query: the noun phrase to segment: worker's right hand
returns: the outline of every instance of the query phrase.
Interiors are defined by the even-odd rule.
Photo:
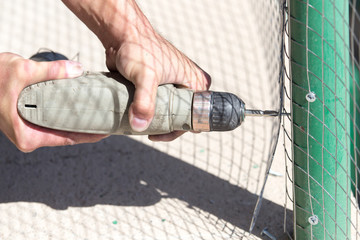
[[[210,78],[208,74],[201,69],[192,61],[188,58],[165,39],[155,32],[149,23],[144,23],[143,28],[135,29],[136,33],[131,32],[124,37],[123,41],[118,45],[108,45],[106,50],[107,60],[107,65],[110,70],[118,71],[127,79],[135,85],[135,92],[133,100],[129,110],[129,121],[133,130],[140,132],[146,130],[154,117],[157,91],[159,85],[171,83],[179,87],[192,89],[195,91],[203,91],[208,89],[210,85]],[[155,141],[169,141],[173,140],[184,133],[183,131],[176,131],[168,134],[156,135],[149,136],[149,139]]]
[[[201,69],[193,62],[155,31],[134,0],[62,0],[99,38],[105,47],[107,60],[107,65],[110,70],[118,71],[136,86],[134,98],[129,111],[129,119],[131,127],[136,131],[140,132],[146,130],[150,124],[153,118],[155,109],[155,102],[158,85],[169,83],[199,91],[208,89],[210,85],[210,76]],[[150,140],[167,141],[171,141],[183,133],[181,132],[173,132],[173,133],[162,135],[150,136]]]
[[[92,142],[98,141],[107,136],[103,135],[98,135],[74,133],[52,130],[36,126],[22,119],[17,112],[17,102],[19,94],[26,86],[43,81],[64,78],[73,78],[81,75],[83,71],[82,67],[79,63],[70,61],[36,62],[31,60],[25,59],[18,55],[10,53],[0,53],[0,129],[22,152],[30,152],[40,147],[47,146],[56,146],[71,145],[79,143]]]

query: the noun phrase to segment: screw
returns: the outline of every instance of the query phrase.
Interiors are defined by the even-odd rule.
[[[266,226],[262,231],[261,233],[262,237],[264,235],[268,237],[268,238],[272,240],[276,240],[276,237],[274,236],[270,233],[269,234],[268,230]]]
[[[316,100],[316,96],[314,92],[308,92],[310,93],[306,94],[306,100],[309,102],[314,102]]]
[[[313,215],[308,218],[308,222],[312,225],[317,225],[319,220],[317,215]]]

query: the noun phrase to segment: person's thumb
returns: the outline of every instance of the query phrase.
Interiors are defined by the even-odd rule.
[[[81,64],[77,62],[65,60],[54,61],[48,62],[39,62],[28,60],[26,64],[30,65],[24,67],[30,72],[29,77],[29,85],[32,84],[48,80],[53,80],[67,78],[72,78],[80,76],[83,74],[83,68]]]
[[[141,132],[146,130],[149,126],[154,116],[155,107],[156,103],[156,97],[158,84],[157,83],[155,74],[147,72],[148,73],[141,73],[134,78],[132,82],[134,83],[135,87],[135,91],[133,100],[129,110],[129,118],[130,124],[133,130],[137,132]]]

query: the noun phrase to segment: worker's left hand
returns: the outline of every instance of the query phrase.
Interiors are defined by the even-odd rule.
[[[79,63],[71,61],[36,62],[12,53],[0,53],[0,130],[16,145],[18,149],[24,152],[30,152],[40,147],[47,146],[59,146],[95,142],[103,139],[106,135],[99,135],[75,133],[53,130],[37,126],[22,119],[19,115],[17,109],[17,102],[19,94],[26,86],[48,80],[77,77],[83,73],[82,67]]]

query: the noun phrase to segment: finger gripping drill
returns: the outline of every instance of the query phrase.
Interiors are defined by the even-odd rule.
[[[23,119],[40,126],[53,129],[75,132],[101,134],[126,135],[138,134],[145,135],[152,135],[168,133],[178,130],[187,131],[230,131],[241,125],[246,115],[257,116],[276,116],[279,114],[274,111],[246,110],[244,102],[233,94],[224,92],[215,92],[211,91],[197,92],[183,88],[178,88],[171,84],[162,85],[158,87],[156,100],[155,115],[148,129],[142,132],[134,132],[130,126],[128,113],[135,91],[134,85],[118,73],[101,73],[87,72],[78,78],[47,81],[28,86],[20,93],[18,101],[18,112]]]

